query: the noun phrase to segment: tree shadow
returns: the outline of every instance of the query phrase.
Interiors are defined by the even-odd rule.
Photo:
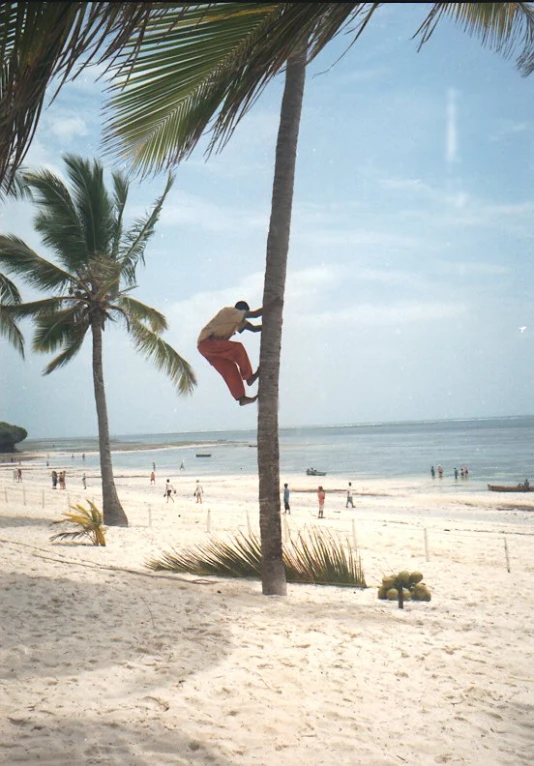
[[[48,516],[47,518],[41,517],[17,516],[10,516],[0,515],[0,529],[5,528],[29,526],[49,526],[52,520]]]
[[[229,652],[229,638],[226,628],[213,620],[210,594],[198,586],[161,579],[143,594],[139,584],[139,576],[121,572],[120,577],[112,572],[101,572],[98,584],[83,581],[85,572],[75,567],[72,580],[65,577],[49,577],[15,572],[2,575],[2,641],[0,649],[0,678],[11,679],[28,675],[43,677],[69,675],[128,663],[147,662],[179,664],[181,678],[186,677],[219,662]]]

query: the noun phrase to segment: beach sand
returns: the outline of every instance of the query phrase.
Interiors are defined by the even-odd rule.
[[[534,557],[534,515],[527,500],[488,494],[442,495],[406,482],[354,482],[355,510],[345,509],[344,481],[297,476],[282,477],[292,486],[291,515],[282,518],[285,535],[318,524],[315,490],[319,480],[327,491],[324,525],[360,548],[368,589],[289,585],[287,598],[263,597],[259,582],[203,578],[147,571],[144,561],[164,551],[206,540],[208,523],[214,535],[258,529],[257,479],[253,476],[203,477],[204,504],[194,503],[195,475],[189,472],[170,478],[177,490],[174,504],[164,502],[162,475],[151,488],[148,476],[117,470],[117,488],[131,525],[107,530],[108,547],[50,543],[50,522],[59,518],[69,503],[88,497],[99,503],[98,478],[87,470],[88,490],[81,489],[82,468],[67,465],[67,491],[53,491],[44,461],[24,465],[23,483],[13,481],[11,465],[0,469],[1,606],[0,645],[0,764],[147,766],[152,765],[270,766],[478,764],[519,766],[534,763]],[[402,611],[395,603],[378,601],[376,587],[383,575],[402,569],[421,570],[432,593],[431,603],[407,603]]]

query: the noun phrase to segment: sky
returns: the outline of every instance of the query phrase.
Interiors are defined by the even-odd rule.
[[[413,35],[423,18],[427,4],[386,4],[374,17],[361,39],[346,52],[351,37],[339,35],[308,68],[299,144],[284,313],[279,416],[280,427],[522,415],[533,414],[534,350],[533,254],[534,234],[534,76],[522,78],[514,63],[483,47],[459,27],[446,21],[419,53]],[[165,313],[170,327],[164,337],[192,364],[199,382],[192,396],[178,396],[167,378],[136,353],[125,331],[109,326],[105,333],[104,364],[111,435],[255,428],[257,406],[238,407],[215,370],[199,355],[195,344],[200,330],[220,308],[245,299],[253,309],[261,305],[274,158],[283,76],[275,78],[221,153],[205,158],[205,142],[176,171],[176,179],[139,273],[135,297]],[[90,337],[77,357],[65,368],[43,377],[48,355],[31,353],[31,324],[23,324],[28,351],[24,362],[5,341],[0,341],[0,419],[25,427],[31,438],[97,435],[92,383]],[[104,84],[88,69],[45,110],[25,165],[32,168],[47,167],[61,174],[63,153],[102,158],[107,168],[118,167],[117,159],[102,152]],[[11,202],[0,208],[0,231],[21,237],[40,254],[53,259],[33,230],[33,210],[29,203]],[[130,220],[147,210],[164,187],[163,175],[131,185]],[[254,367],[259,359],[259,334],[241,335]],[[36,297],[21,285],[24,298]]]

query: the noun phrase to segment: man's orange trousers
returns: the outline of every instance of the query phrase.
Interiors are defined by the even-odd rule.
[[[218,371],[225,381],[233,397],[237,400],[246,395],[243,382],[249,379],[253,373],[248,355],[243,345],[238,342],[213,338],[208,338],[198,343],[198,352]]]

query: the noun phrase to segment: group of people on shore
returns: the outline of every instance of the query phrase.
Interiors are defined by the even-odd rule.
[[[458,478],[467,479],[469,475],[468,467],[464,464],[459,471],[457,467],[454,467],[453,472],[454,477],[456,481]],[[437,470],[432,464],[430,471],[432,479],[435,479],[437,474],[439,479],[442,479],[444,475],[444,470],[442,466],[438,464]]]
[[[66,490],[66,471],[62,471],[58,472],[52,469],[51,475],[52,485],[52,489],[56,490],[59,483],[59,489]]]
[[[326,493],[322,485],[319,485],[317,492],[318,504],[318,518],[323,519],[324,517],[324,510],[326,495]],[[290,503],[290,489],[287,483],[285,483],[283,489],[283,496],[284,514],[291,514]],[[348,486],[346,492],[346,501],[345,508],[354,508],[354,494],[351,482],[348,482]]]

